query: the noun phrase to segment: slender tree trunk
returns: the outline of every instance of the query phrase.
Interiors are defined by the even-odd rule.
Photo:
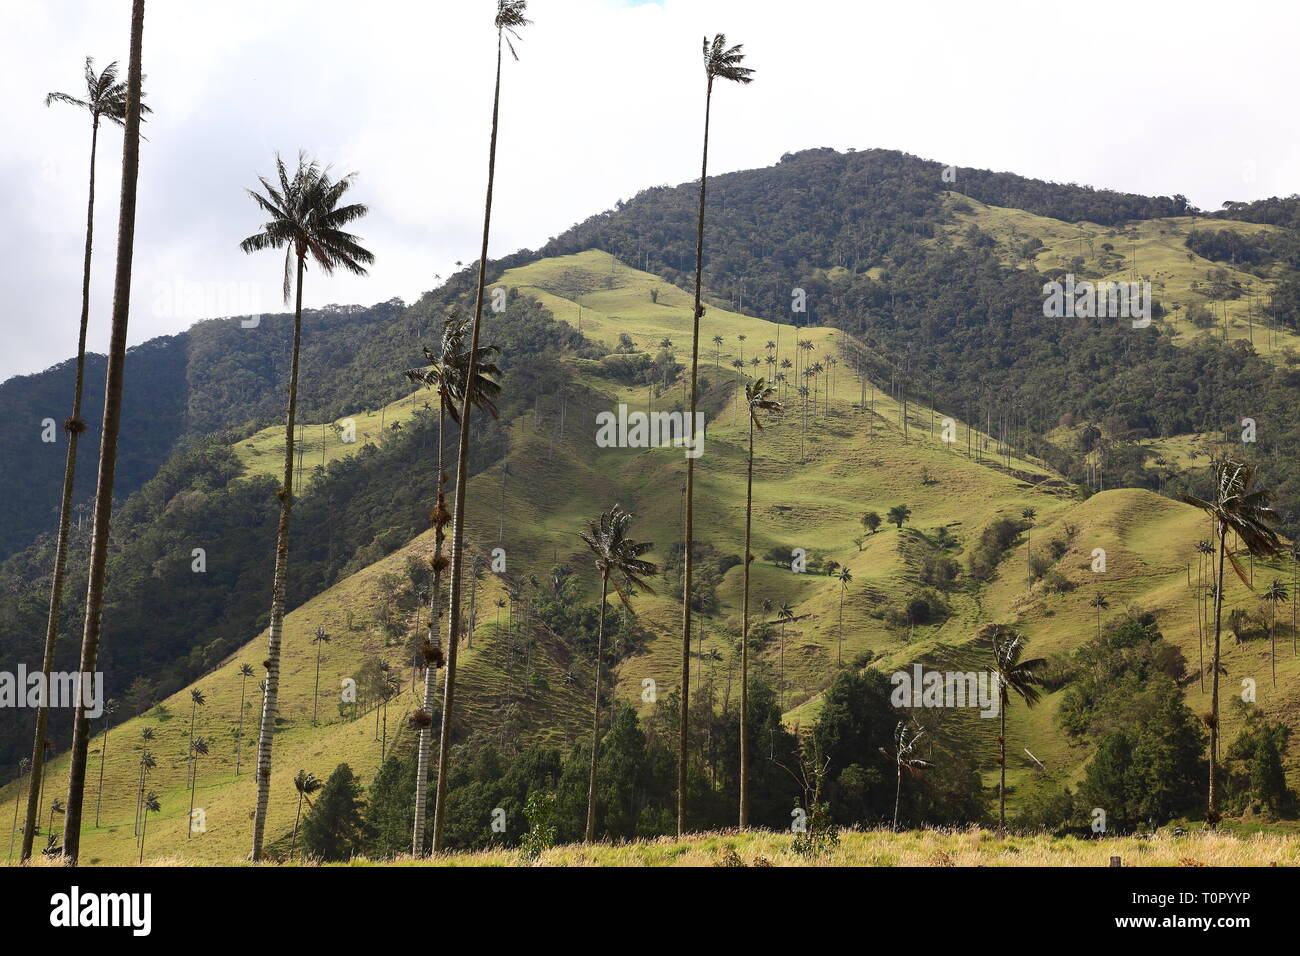
[[[897,764],[896,795],[893,821],[891,830],[896,832],[898,827],[898,820],[901,795],[901,764]]]
[[[292,860],[296,847],[296,835],[301,815],[301,810],[304,794],[300,792],[291,840],[291,845],[289,857]]]
[[[477,365],[489,241],[499,116],[502,38],[499,30],[487,184],[474,320],[472,326],[460,417],[452,543],[449,615],[449,638],[446,656],[446,671],[434,811],[433,852],[442,850],[445,818],[447,768],[450,754],[453,719],[457,654],[460,631],[461,581],[464,558],[465,505],[468,476],[469,440]]]
[[[42,664],[46,688],[51,687],[50,678],[53,669],[66,567],[79,436],[84,427],[80,417],[83,392],[92,252],[95,187],[95,170],[99,117],[96,113],[93,117],[86,230],[83,263],[82,301],[72,415],[64,425],[68,443],[61,500],[60,515]],[[43,781],[45,740],[48,728],[49,700],[43,697],[38,704],[32,754],[32,772],[28,789],[28,805],[20,860],[27,861],[31,856],[40,789]]]
[[[584,841],[588,843],[594,842],[595,814],[595,795],[599,731],[601,669],[603,654],[603,634],[606,611],[606,604],[608,584],[608,571],[602,574],[602,592],[598,630],[598,642],[596,654],[592,746],[588,785],[588,798]]]
[[[260,724],[256,772],[257,791],[251,858],[254,862],[262,860],[267,813],[269,806],[273,741],[277,713],[290,525],[293,500],[293,463],[301,334],[302,292],[306,249],[298,250],[297,281],[294,330],[286,423],[285,454],[281,493],[280,521],[278,527],[270,623],[268,633],[268,655],[265,665],[267,671]]]
[[[101,750],[101,764],[97,792],[95,827],[98,828],[100,824],[100,813],[102,802],[103,785],[107,746],[109,735],[109,727],[106,720],[105,727],[104,738]]]
[[[147,828],[147,808],[143,815],[140,839],[140,851],[138,861],[142,865],[143,859],[145,847],[145,832]],[[65,839],[65,848],[66,846],[66,837]]]
[[[239,708],[239,719],[236,740],[237,747],[236,752],[236,772],[238,776],[240,772],[240,768],[242,744],[242,728],[244,720],[244,710],[246,683],[246,677],[241,677],[241,696]]]
[[[322,641],[317,639],[317,651],[315,665],[315,674],[313,700],[313,710],[312,725],[317,727],[318,721],[319,683],[321,648]]]
[[[1214,602],[1215,627],[1212,660],[1210,742],[1208,772],[1207,822],[1211,828],[1217,827],[1217,766],[1219,735],[1219,679],[1221,648],[1222,605],[1226,540],[1226,526],[1220,525],[1219,546],[1216,588]]]
[[[443,440],[445,421],[446,393],[439,387],[439,412],[435,519],[435,547],[430,599],[429,622],[426,640],[431,646],[437,643],[440,633],[441,558],[442,554],[443,530],[438,518],[445,509],[443,476],[444,470]],[[420,728],[418,743],[413,833],[412,840],[412,856],[423,856],[426,831],[426,810],[432,739],[432,724]],[[437,682],[436,668],[426,661],[422,705],[423,712],[432,718]]]
[[[1000,750],[999,816],[999,836],[1004,838],[1006,834],[1005,801],[1006,777],[1006,720],[1005,716],[1007,705],[1006,695],[1003,693],[999,708],[1000,726],[999,744]]]
[[[753,460],[754,437],[754,420],[751,412],[749,423],[745,536],[743,558],[743,582],[740,709],[739,754],[740,765],[739,772],[739,826],[743,831],[748,825],[749,808],[748,791],[748,706],[749,610],[751,547]]]
[[[98,475],[90,553],[84,629],[79,672],[91,680],[96,673],[102,622],[103,598],[123,389],[123,374],[129,313],[139,154],[142,42],[145,0],[134,0],[132,16],[115,286]],[[75,708],[65,824],[64,853],[68,865],[77,864],[90,728],[82,698]]]
[[[12,864],[14,842],[18,826],[18,812],[20,803],[19,799],[15,796],[13,821],[7,859],[7,865]]]
[[[685,833],[687,822],[687,772],[688,756],[690,653],[691,645],[693,558],[693,528],[694,458],[688,455],[686,465],[685,515],[684,520],[682,675],[680,702],[677,813],[677,834],[679,838]],[[689,421],[693,443],[700,439],[695,433],[698,398],[698,354],[702,301],[702,260],[704,232],[709,124],[711,102],[712,80],[710,75],[706,90],[706,106],[698,212],[693,322]]]

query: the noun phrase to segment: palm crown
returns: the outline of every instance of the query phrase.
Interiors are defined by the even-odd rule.
[[[1046,665],[1045,659],[1021,660],[1027,639],[1011,629],[996,625],[990,628],[990,635],[993,650],[994,672],[997,678],[1001,703],[1005,706],[1012,691],[1031,707],[1042,698],[1036,685],[1041,683],[1035,672]]]
[[[776,388],[772,383],[763,378],[758,378],[748,383],[745,390],[746,403],[753,424],[761,431],[762,425],[758,415],[758,411],[766,411],[779,414],[785,410],[783,404],[773,397],[776,393]]]
[[[111,63],[100,72],[95,72],[93,58],[86,57],[84,75],[86,86],[86,96],[85,100],[60,92],[50,92],[45,101],[47,106],[57,102],[71,105],[88,110],[96,119],[103,117],[121,126],[125,125],[127,89],[126,83],[118,79],[118,67],[116,62]],[[142,116],[152,111],[142,102],[140,106]]]
[[[627,588],[636,587],[653,594],[653,588],[643,579],[658,574],[658,566],[640,558],[653,548],[653,543],[632,541],[626,533],[633,516],[616,505],[590,522],[588,530],[579,534],[595,558],[595,564],[603,578],[612,584],[624,605],[628,606]]]
[[[706,35],[703,41],[703,54],[707,76],[710,84],[717,78],[745,84],[752,82],[753,70],[739,65],[745,57],[741,51],[744,45],[740,44],[728,48],[725,34],[718,33],[711,42]]]
[[[1269,506],[1273,494],[1266,489],[1253,490],[1255,471],[1253,466],[1228,458],[1216,468],[1216,484],[1214,501],[1208,501],[1187,493],[1178,493],[1180,499],[1201,509],[1211,516],[1220,534],[1225,536],[1224,551],[1236,574],[1249,587],[1250,583],[1234,552],[1226,545],[1226,534],[1230,532],[1236,535],[1247,551],[1258,557],[1270,557],[1282,553],[1282,544],[1274,527],[1281,519]]]
[[[438,351],[434,351],[426,347],[423,351],[430,364],[423,368],[406,370],[405,375],[411,380],[438,391],[446,410],[458,425],[460,420],[459,406],[462,402],[466,375],[469,363],[469,350],[465,343],[469,330],[469,320],[460,317],[459,310],[454,307],[448,310]],[[502,372],[498,364],[499,350],[496,346],[480,346],[476,352],[473,402],[476,408],[498,418],[495,402],[501,391],[500,379]]]
[[[505,39],[507,45],[513,57],[517,60],[518,58],[513,46],[512,39],[519,39],[517,30],[533,22],[524,17],[527,5],[526,0],[498,0],[498,9],[494,21],[501,37]]]
[[[338,205],[356,174],[349,174],[337,180],[331,178],[328,171],[300,153],[296,172],[290,177],[281,157],[276,157],[278,185],[274,185],[264,177],[258,177],[266,194],[248,190],[249,195],[270,218],[259,232],[241,241],[240,248],[246,253],[282,248],[286,249],[283,291],[285,302],[289,300],[293,278],[292,257],[296,255],[305,264],[308,259],[315,261],[325,275],[331,275],[339,267],[358,275],[366,275],[366,266],[374,261],[373,255],[359,244],[358,237],[343,230],[344,226],[364,216],[368,210],[364,204]]]

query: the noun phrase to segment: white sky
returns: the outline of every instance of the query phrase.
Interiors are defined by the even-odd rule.
[[[770,165],[784,152],[813,147],[895,148],[946,162],[1150,194],[1183,193],[1201,207],[1300,191],[1300,124],[1295,107],[1295,45],[1300,9],[1293,3],[1105,2],[854,2],[750,0],[532,0],[518,63],[506,62],[491,256],[534,246],[648,185],[689,181],[697,175],[702,99],[700,37],[721,30],[744,45],[757,80],[745,89],[729,85],[716,98],[710,172]],[[130,342],[182,330],[200,317],[278,309],[280,256],[243,256],[236,243],[257,229],[259,217],[243,190],[271,171],[272,155],[306,149],[341,172],[360,171],[354,195],[372,210],[355,228],[378,259],[369,278],[307,276],[307,304],[413,299],[478,251],[490,102],[495,0],[220,0],[149,0],[143,55],[151,116],[142,149]],[[83,57],[126,62],[129,0],[0,2],[0,214],[0,379],[41,370],[74,354],[78,319],[89,134],[87,117],[72,108],[42,104],[51,89],[81,95]],[[90,347],[107,347],[122,134],[110,127],[101,134]],[[192,300],[196,282],[211,306]]]

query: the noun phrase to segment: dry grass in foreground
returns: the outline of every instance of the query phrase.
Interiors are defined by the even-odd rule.
[[[1135,837],[1100,839],[1055,838],[1041,835],[1009,836],[1003,841],[989,830],[877,831],[841,831],[838,845],[813,858],[794,853],[792,834],[759,832],[741,834],[733,831],[697,834],[682,842],[671,838],[625,844],[567,845],[544,851],[535,863],[526,864],[518,851],[503,850],[449,855],[428,861],[400,860],[397,865],[492,866],[624,866],[635,867],[788,866],[921,867],[1025,866],[1107,867],[1112,856],[1120,856],[1124,866],[1300,866],[1300,836],[1263,834],[1240,836],[1206,831],[1177,837],[1161,834],[1145,839]]]

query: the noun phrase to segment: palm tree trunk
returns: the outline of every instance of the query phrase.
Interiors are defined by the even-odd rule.
[[[83,265],[82,304],[72,414],[65,426],[68,442],[49,608],[42,664],[47,689],[53,667],[66,565],[79,435],[84,426],[80,418],[84,382],[85,350],[88,322],[95,188],[95,170],[99,117],[97,113],[93,117],[86,232]],[[27,861],[31,856],[38,799],[43,777],[45,739],[48,727],[49,701],[43,698],[38,705],[32,756],[32,775],[29,781],[28,806],[20,860]]]
[[[101,765],[97,790],[97,796],[95,822],[95,827],[98,828],[100,824],[100,813],[102,802],[103,785],[107,746],[109,735],[109,727],[106,721],[103,742],[101,749]]]
[[[1006,834],[1005,803],[1006,775],[1006,722],[1005,717],[1007,702],[1006,695],[1003,693],[999,708],[1000,726],[999,744],[1000,748],[999,818],[999,836],[1004,838]]]
[[[147,808],[144,812],[143,817],[140,838],[140,850],[138,862],[142,865],[145,847],[145,831],[147,828]],[[65,848],[66,846],[66,836],[65,838]]]
[[[1217,762],[1219,735],[1219,678],[1221,643],[1222,605],[1226,540],[1226,526],[1222,526],[1219,535],[1219,546],[1216,589],[1214,603],[1215,622],[1212,661],[1210,743],[1208,766],[1207,822],[1214,829],[1217,824]]]
[[[13,848],[18,825],[18,812],[20,803],[19,799],[15,796],[13,821],[7,859],[7,866],[12,862]]]
[[[754,421],[751,413],[749,424],[745,537],[743,557],[743,582],[740,709],[739,766],[739,826],[742,830],[747,827],[749,814],[748,781],[748,649],[751,542]]]
[[[608,571],[602,575],[602,592],[598,630],[598,641],[596,655],[592,747],[589,773],[587,810],[584,842],[589,843],[594,842],[595,808],[595,794],[599,733],[601,668],[603,656],[603,634],[606,611],[606,605],[608,582]]]
[[[236,738],[237,749],[236,750],[236,772],[238,776],[240,772],[240,767],[242,744],[242,727],[244,719],[244,710],[246,683],[246,677],[241,677],[241,698],[239,708],[239,715],[238,728]]]
[[[257,792],[251,860],[261,861],[270,793],[273,739],[278,706],[278,692],[287,571],[289,532],[293,500],[293,462],[301,333],[302,289],[305,266],[305,250],[299,250],[297,268],[295,317],[286,424],[285,455],[281,494],[280,522],[278,526],[270,621],[268,632],[268,657],[265,663],[267,673],[263,697],[263,708],[260,722],[256,773]]]
[[[896,797],[893,822],[890,830],[897,831],[898,820],[901,795],[901,763],[897,767]]]
[[[312,725],[317,727],[318,721],[319,683],[319,679],[321,648],[321,641],[317,639],[317,651],[315,665],[315,676],[313,698],[313,710]]]
[[[693,527],[694,457],[687,456],[684,529],[682,673],[680,702],[677,812],[677,834],[679,839],[686,831],[690,656],[691,642],[693,558]],[[698,355],[700,324],[702,312],[702,259],[704,232],[709,124],[711,105],[712,76],[707,83],[701,178],[699,196],[693,322],[689,421],[693,442],[699,440],[695,433],[698,400]]]
[[[100,455],[90,553],[85,617],[79,672],[88,678],[96,672],[101,630],[109,532],[123,390],[123,375],[129,314],[139,154],[142,42],[145,0],[134,0],[132,18],[115,284]],[[81,698],[75,708],[65,824],[64,853],[68,864],[77,864],[90,727]]]
[[[499,30],[483,234],[480,253],[475,312],[471,333],[460,417],[452,543],[448,641],[434,814],[433,852],[442,850],[445,818],[447,768],[451,745],[457,655],[460,630],[461,578],[464,553],[464,527],[470,432],[487,265],[499,119],[502,38]]]
[[[296,835],[301,815],[301,810],[304,794],[300,792],[295,818],[295,822],[292,833],[289,858],[292,859],[296,848]]]
[[[429,771],[431,758],[432,726],[420,727],[418,747],[412,846],[412,855],[422,857],[426,830],[426,811]],[[437,640],[440,630],[441,557],[443,532],[435,517],[435,548],[427,640],[431,646]],[[444,511],[443,473],[444,469],[443,450],[446,398],[444,390],[440,387],[435,515]],[[422,707],[425,714],[432,718],[436,688],[436,668],[426,661]]]

